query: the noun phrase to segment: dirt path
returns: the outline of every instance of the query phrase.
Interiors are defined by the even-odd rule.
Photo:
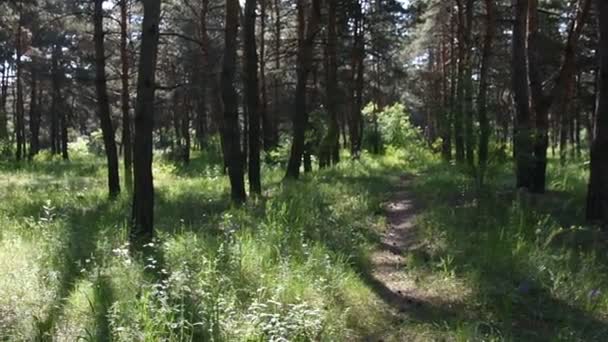
[[[398,186],[392,197],[385,206],[388,228],[384,234],[377,250],[371,256],[372,270],[370,281],[378,294],[392,307],[401,313],[422,305],[417,294],[417,287],[414,280],[409,278],[405,270],[407,266],[405,262],[405,255],[408,250],[416,245],[415,229],[414,225],[419,206],[412,192],[408,189],[412,180],[412,176],[403,176],[399,178]]]

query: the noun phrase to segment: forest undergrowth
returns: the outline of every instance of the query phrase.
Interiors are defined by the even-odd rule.
[[[586,175],[581,161],[562,166],[552,162],[549,173],[551,192],[541,196],[514,191],[510,163],[494,163],[483,188],[468,174],[438,160],[426,148],[415,146],[405,149],[388,148],[382,156],[363,155],[359,160],[347,159],[337,167],[306,175],[301,182],[281,182],[282,167],[264,166],[265,194],[240,208],[229,205],[228,182],[208,155],[196,154],[188,167],[159,158],[155,164],[157,236],[145,255],[130,256],[127,231],[130,203],[128,194],[110,202],[105,191],[103,160],[87,154],[73,153],[72,161],[64,162],[38,158],[34,163],[0,165],[0,340],[114,341],[353,341],[381,335],[386,340],[523,341],[602,341],[608,337],[608,281],[603,233],[581,224]],[[386,227],[383,209],[401,175],[413,175],[412,189],[424,208],[416,219],[417,247],[404,252],[403,274],[431,295],[420,302],[433,310],[394,314],[369,282],[370,268],[369,257]]]

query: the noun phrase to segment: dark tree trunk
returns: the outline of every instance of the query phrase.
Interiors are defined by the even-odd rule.
[[[95,0],[94,7],[94,29],[96,80],[96,87],[98,111],[98,115],[100,120],[107,162],[108,172],[108,184],[110,197],[116,197],[120,192],[120,186],[118,166],[118,159],[114,131],[111,118],[109,101],[108,97],[106,79],[105,68],[106,56],[105,58],[103,19],[103,10],[102,6],[103,0]],[[62,120],[62,126],[65,127],[65,120]]]
[[[51,118],[51,128],[50,132],[51,148],[51,153],[54,155],[60,152],[59,125],[59,119],[61,95],[61,77],[59,67],[59,60],[61,52],[61,48],[55,43],[52,50],[52,62],[51,60],[52,68],[52,83]]]
[[[7,122],[8,124],[6,107],[8,95],[8,81],[9,69],[7,66],[3,66],[0,70],[1,70],[0,86],[0,141],[8,139],[8,135]]]
[[[327,133],[323,140],[319,157],[319,167],[339,163],[339,136],[338,111],[338,98],[337,89],[338,85],[337,76],[337,38],[336,15],[337,0],[328,0],[326,60],[326,65],[327,69],[326,73],[327,77],[326,86],[326,106],[329,117],[329,123]]]
[[[586,214],[588,220],[594,222],[599,222],[605,227],[608,223],[608,2],[601,0],[596,0],[597,8],[599,15],[599,27],[600,35],[598,52],[600,68],[599,73],[599,89],[597,105],[596,122],[596,132],[591,151],[590,177],[588,190]]]
[[[465,160],[465,138],[463,114],[465,109],[464,105],[466,93],[465,81],[466,73],[466,48],[465,37],[466,33],[465,16],[465,9],[462,0],[457,0],[458,8],[457,13],[458,50],[457,83],[456,108],[454,115],[455,144],[456,152],[456,161],[462,164]]]
[[[571,22],[561,67],[553,86],[548,95],[544,94],[543,83],[540,75],[539,62],[538,7],[538,0],[529,0],[529,23],[528,56],[530,87],[532,96],[532,105],[536,122],[536,129],[533,140],[534,146],[534,164],[530,190],[535,193],[544,193],[546,188],[547,149],[549,144],[549,121],[548,114],[554,101],[558,99],[562,106],[556,110],[562,118],[566,113],[565,109],[568,105],[568,96],[572,90],[572,82],[576,67],[575,62],[577,44],[589,12],[591,0],[580,0],[575,19]]]
[[[18,31],[16,37],[16,93],[16,115],[15,120],[16,124],[15,128],[17,149],[16,152],[16,157],[17,161],[24,159],[26,154],[25,147],[25,127],[24,110],[23,87],[22,83],[23,79],[23,67],[21,61],[23,47],[22,46],[22,24],[23,18],[20,7],[18,22]]]
[[[266,29],[266,10],[267,0],[260,0],[260,29],[259,34],[260,50],[259,54],[260,96],[259,115],[262,121],[262,125],[263,145],[265,150],[268,151],[276,147],[276,143],[274,137],[274,121],[268,109],[268,100],[266,76],[266,41],[265,37]],[[277,56],[275,57],[278,59],[281,57]]]
[[[158,48],[160,15],[161,9],[160,0],[148,0],[143,3],[144,10],[139,65],[138,69],[137,94],[135,113],[134,157],[134,184],[131,238],[133,245],[138,246],[152,239],[154,232],[154,192],[152,168],[153,154],[154,99],[155,95],[155,76]]]
[[[195,74],[196,84],[196,89],[198,89],[198,97],[196,103],[196,108],[195,131],[197,143],[201,149],[205,148],[208,131],[207,93],[208,89],[209,68],[208,57],[208,44],[207,19],[209,0],[203,0],[199,18],[200,25],[199,30],[200,30],[199,35],[201,40],[200,53],[200,70]]]
[[[305,134],[308,124],[308,117],[306,95],[308,77],[312,68],[312,58],[315,38],[320,16],[320,0],[312,0],[312,5],[309,11],[309,16],[307,21],[305,17],[305,7],[304,0],[298,0],[298,29],[299,33],[297,65],[297,77],[295,95],[295,102],[293,126],[293,141],[288,165],[287,169],[286,178],[293,179],[299,178],[302,160],[305,150]]]
[[[530,188],[532,182],[531,178],[534,160],[532,146],[532,128],[529,107],[529,94],[527,77],[528,73],[527,69],[526,52],[526,35],[528,4],[528,0],[513,0],[514,13],[512,59],[512,75],[513,89],[516,111],[516,120],[514,136],[514,145],[516,165],[517,188]]]
[[[128,32],[128,0],[120,0],[121,23],[120,27],[121,31],[120,47],[121,59],[121,99],[122,121],[122,139],[123,155],[124,169],[125,187],[128,192],[132,192],[133,185],[132,164],[131,120],[129,112],[130,108],[129,103],[130,99],[129,90],[129,57],[127,48]]]
[[[474,168],[475,158],[475,147],[474,120],[473,97],[474,88],[473,87],[473,49],[472,32],[473,26],[474,0],[466,0],[465,29],[463,40],[465,50],[464,55],[464,99],[463,110],[465,117],[465,151],[467,164],[472,169]]]
[[[479,174],[480,183],[483,184],[488,158],[488,147],[490,135],[490,129],[489,120],[487,114],[487,104],[488,72],[491,64],[492,52],[492,48],[495,31],[495,17],[494,0],[485,0],[486,14],[486,30],[482,55],[482,61],[480,73],[479,95],[477,105],[480,128],[480,137],[478,150]]]
[[[256,15],[256,0],[246,0],[245,5],[243,22],[244,62],[244,74],[243,72],[245,91],[245,96],[249,127],[248,133],[249,143],[249,154],[248,175],[250,192],[256,194],[261,194],[260,157],[260,116],[259,114],[260,106],[258,94],[258,60],[256,46],[256,33],[255,29]]]
[[[68,132],[68,128],[69,124],[68,117],[66,111],[67,110],[65,101],[62,99],[62,104],[60,120],[61,128],[61,152],[63,160],[69,160],[68,142],[69,142]]]
[[[224,132],[225,156],[231,187],[231,197],[234,203],[242,203],[246,201],[246,195],[244,181],[244,172],[243,155],[241,149],[239,126],[238,97],[233,84],[236,70],[237,40],[239,17],[239,5],[238,0],[226,0],[225,21],[225,41],[224,56],[221,77],[222,98],[224,105]]]
[[[37,83],[38,83],[37,78],[38,73],[34,66],[32,67],[31,74],[31,90],[30,107],[30,111],[29,115],[30,119],[29,125],[30,129],[30,145],[29,158],[32,159],[36,155],[37,155],[40,149],[39,133],[40,131],[40,108],[36,105],[38,105],[38,101],[37,94],[38,96]]]

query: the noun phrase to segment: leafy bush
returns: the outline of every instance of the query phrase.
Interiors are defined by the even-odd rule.
[[[376,144],[380,145],[383,149],[388,145],[400,148],[404,148],[421,144],[421,134],[419,130],[411,124],[409,115],[406,110],[404,104],[396,103],[390,106],[379,109],[375,103],[369,103],[362,111],[367,123],[364,135],[364,142],[368,148]]]

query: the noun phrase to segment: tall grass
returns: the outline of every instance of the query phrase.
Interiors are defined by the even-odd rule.
[[[390,322],[386,307],[362,279],[368,254],[383,226],[381,203],[387,198],[394,180],[405,164],[403,155],[394,151],[387,156],[375,158],[365,155],[360,160],[346,162],[337,168],[306,176],[302,182],[284,184],[279,181],[283,170],[265,167],[265,196],[239,208],[231,207],[227,195],[228,185],[219,167],[201,167],[207,163],[195,158],[191,166],[182,166],[160,159],[155,165],[157,192],[157,238],[143,258],[130,256],[127,242],[128,194],[111,203],[106,198],[103,164],[100,159],[89,157],[68,163],[45,158],[30,164],[0,164],[0,190],[0,340],[128,341],[351,340],[373,335],[384,330]]]

